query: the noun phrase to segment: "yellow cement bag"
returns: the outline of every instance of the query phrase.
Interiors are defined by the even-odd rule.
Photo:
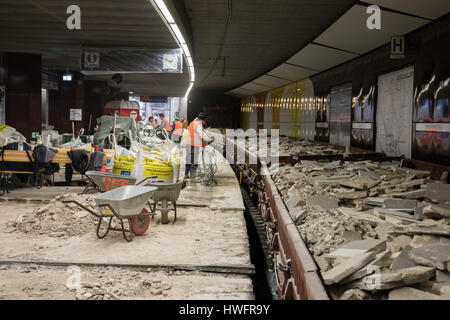
[[[113,172],[114,174],[118,174],[136,177],[136,172],[135,168],[137,160],[137,153],[132,150],[128,150],[120,146],[116,146],[116,153],[114,157]]]
[[[145,157],[144,160],[144,169],[143,176],[145,177],[156,176],[158,180],[160,180],[166,182],[172,182],[173,180],[173,168],[172,164],[167,162],[163,162],[159,160]]]
[[[162,146],[162,148],[141,148],[139,154],[139,159],[136,167],[139,172],[138,176],[143,178],[152,177],[157,177],[157,180],[169,183],[176,182],[179,176],[180,163],[180,159],[177,148],[175,148],[171,151],[167,151],[167,146]]]

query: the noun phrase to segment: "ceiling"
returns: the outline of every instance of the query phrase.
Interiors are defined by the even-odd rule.
[[[195,87],[214,89],[240,96],[245,96],[279,87],[323,71],[354,58],[388,42],[391,35],[407,33],[447,13],[450,9],[450,0],[369,0],[365,2],[348,0],[165,0],[181,29],[186,32],[185,36],[193,53],[196,76]],[[79,58],[82,47],[127,47],[161,49],[178,48],[175,40],[149,0],[111,1],[107,0],[0,0],[0,51],[42,53],[43,68],[50,70],[80,70]],[[184,96],[189,85],[189,74],[185,68],[182,74],[125,74],[119,86],[124,91],[159,96]],[[367,2],[382,6],[382,30],[370,31],[365,26]],[[75,2],[81,9],[81,30],[68,30],[66,26],[66,8]],[[118,86],[109,75],[94,75],[85,78],[108,81],[111,86]]]
[[[227,93],[242,97],[274,89],[294,81],[297,81],[321,72],[350,60],[388,43],[393,35],[401,35],[411,32],[450,12],[450,0],[395,0],[369,0],[363,3],[359,1],[322,32],[315,35],[313,39],[294,54],[288,57],[281,63],[272,69],[252,78],[247,83],[238,86]],[[369,16],[365,11],[370,4],[375,4],[381,7],[381,30],[369,30],[366,26],[366,21]]]
[[[81,47],[130,47],[164,49],[178,48],[177,44],[149,0],[132,0],[120,1],[98,0],[0,0],[0,51],[41,53],[42,57],[43,68],[51,70],[80,70],[79,58]],[[186,70],[181,74],[127,74],[123,75],[124,80],[118,85],[110,80],[112,75],[85,76],[85,79],[108,80],[111,85],[120,87],[124,91],[132,91],[139,94],[146,94],[160,96],[184,96],[189,85],[189,76]],[[65,9],[72,4],[77,4],[81,9],[81,30],[68,30],[66,26],[66,20],[68,16]]]
[[[194,64],[196,72],[196,87],[216,89],[225,91],[241,85],[267,72],[291,56],[311,41],[350,8],[355,0],[207,0],[184,0],[184,2],[191,25],[193,34]]]

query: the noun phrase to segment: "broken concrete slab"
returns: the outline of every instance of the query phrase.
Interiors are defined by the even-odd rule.
[[[306,202],[307,205],[313,208],[319,209],[328,210],[334,209],[339,207],[337,198],[334,196],[316,196],[312,195],[307,197]]]
[[[356,191],[352,192],[346,192],[336,193],[336,197],[341,200],[352,199],[359,199],[367,197],[368,194],[367,191]]]
[[[345,181],[342,181],[341,184],[343,186],[360,190],[366,190],[372,188],[377,185],[380,181],[376,181],[366,176],[355,176]]]
[[[386,209],[396,209],[409,212],[412,212],[417,205],[417,200],[399,199],[385,199],[383,208]]]
[[[444,218],[450,218],[450,205],[448,205],[441,203],[443,204],[431,204],[423,208],[423,214],[428,217],[433,218],[439,219]]]
[[[448,244],[435,243],[417,248],[412,249],[409,253],[409,257],[414,261],[419,264],[433,267],[443,271],[447,270],[448,264],[448,260],[450,256],[450,245]]]
[[[331,264],[322,256],[314,256],[314,259],[320,270],[322,272],[328,271],[331,268]]]
[[[398,222],[405,223],[412,223],[417,222],[417,220],[414,216],[407,213],[390,209],[376,208],[374,208],[374,212],[373,210],[374,215],[381,219],[383,219],[387,221],[387,219],[391,217],[396,219],[400,219],[400,221]]]
[[[287,207],[289,211],[295,208],[299,204],[301,200],[301,196],[298,190],[294,189],[294,190],[289,192],[288,195],[289,198],[288,199],[286,202],[286,207]]]
[[[446,271],[444,271],[436,270],[436,274],[435,278],[436,282],[450,282],[450,272]]]
[[[349,276],[353,273],[362,268],[372,261],[376,254],[372,252],[368,252],[357,256],[355,256],[346,260],[340,264],[334,267],[328,271],[322,273],[322,277],[324,281],[325,285],[330,285],[338,283]]]
[[[384,206],[384,203],[386,199],[375,197],[370,197],[363,200],[363,204],[366,204],[371,206],[382,207]]]
[[[450,226],[444,225],[437,222],[434,225],[421,223],[416,223],[407,225],[399,226],[394,226],[394,230],[390,232],[393,234],[398,234],[421,235],[434,235],[439,236],[450,237]]]
[[[389,292],[388,300],[443,300],[444,298],[438,295],[434,294],[424,291],[409,287],[405,287],[401,288],[395,289]]]
[[[426,189],[426,198],[434,202],[444,202],[449,200],[450,188],[450,184],[438,183],[428,183]]]
[[[391,270],[397,270],[417,266],[417,263],[413,260],[409,258],[409,254],[413,247],[409,245],[407,245],[401,252],[398,257],[395,258],[392,263],[390,267]]]
[[[375,259],[366,266],[359,270],[354,273],[342,281],[342,283],[346,283],[354,281],[362,278],[368,275],[372,274],[381,268],[387,267],[392,263],[391,254],[389,251],[385,251],[376,255]]]
[[[391,196],[395,198],[412,199],[417,199],[424,198],[426,194],[426,191],[421,189],[419,190],[410,191],[402,192],[396,192],[391,194]]]
[[[369,223],[372,227],[375,227],[380,224],[385,224],[385,221],[375,216],[369,211],[359,211],[353,208],[341,207],[337,209],[344,214],[356,219],[362,221]]]
[[[393,253],[397,252],[402,251],[404,247],[408,245],[412,240],[411,237],[404,235],[399,235],[401,236],[393,237],[392,240],[387,242],[387,248]]]
[[[360,232],[358,231],[353,231],[346,230],[343,234],[343,238],[344,238],[346,242],[350,242],[363,239],[362,238],[362,236]]]
[[[378,240],[369,238],[362,240],[356,240],[348,243],[329,253],[325,257],[328,261],[332,261],[336,259],[346,259],[361,255],[368,252],[372,252],[377,254],[386,250],[386,240]]]
[[[435,243],[439,243],[441,238],[442,237],[431,235],[415,235],[412,239],[410,246],[414,247],[415,248],[430,244]]]
[[[351,288],[357,288],[369,291],[375,291],[391,289],[410,285],[426,281],[434,276],[434,268],[419,266],[407,268],[392,271],[385,270],[375,274],[367,276],[360,280],[346,284],[346,287]]]
[[[369,298],[369,296],[363,291],[359,289],[350,289],[346,291],[345,291],[343,295],[340,298],[340,300],[368,300]]]

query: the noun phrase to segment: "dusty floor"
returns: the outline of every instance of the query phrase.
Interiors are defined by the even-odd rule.
[[[52,267],[36,265],[13,265],[0,265],[0,299],[82,299],[103,300],[126,299],[253,299],[252,286],[251,280],[247,277],[234,275],[224,275],[196,272],[171,271],[154,269],[150,270],[140,270],[108,267],[102,268],[85,267],[79,268],[75,266],[63,267]],[[76,284],[80,284],[78,290]]]
[[[120,232],[111,231],[104,239],[97,239],[94,222],[82,215],[83,209],[67,211],[58,199],[47,202],[59,194],[78,193],[82,190],[78,187],[49,188],[21,190],[24,199],[42,199],[46,202],[28,201],[0,201],[0,249],[0,269],[0,298],[35,299],[63,299],[86,298],[112,299],[116,297],[138,299],[223,299],[227,298],[253,299],[251,277],[244,275],[227,275],[215,273],[153,271],[149,273],[136,271],[132,268],[117,267],[124,264],[144,267],[185,266],[203,270],[207,267],[236,267],[251,270],[253,266],[250,261],[248,235],[243,212],[244,206],[237,181],[230,166],[225,163],[220,165],[217,175],[217,183],[214,187],[190,186],[181,191],[176,223],[161,224],[159,214],[154,218],[145,234],[134,238],[132,242],[126,242]],[[28,267],[14,263],[20,261],[63,263],[70,265],[85,264],[104,264],[107,272],[99,267],[86,267],[82,269],[83,275],[95,282],[100,282],[100,287],[96,286],[95,292],[71,291],[64,287],[68,276],[67,267],[41,266]],[[89,228],[78,228],[83,232],[74,232],[73,224],[85,223]],[[115,284],[110,288],[108,283],[103,283],[103,279],[112,279]],[[108,295],[96,297],[106,287]],[[42,210],[35,210],[47,206],[44,221]],[[151,282],[153,278],[161,279],[161,284]],[[24,227],[23,221],[33,221]],[[63,210],[63,215],[54,214]],[[171,211],[168,218],[174,219]],[[64,218],[67,213],[71,219]]]
[[[241,211],[227,211],[226,214],[203,207],[179,207],[177,223],[164,225],[160,223],[158,219],[154,219],[144,235],[135,237],[133,241],[129,243],[124,240],[120,232],[111,232],[103,239],[97,239],[93,223],[91,232],[83,236],[63,237],[54,237],[24,233],[19,231],[13,231],[7,226],[11,220],[15,220],[18,216],[30,214],[39,204],[26,204],[19,202],[0,203],[0,241],[2,245],[0,249],[0,260],[26,260],[74,262],[109,263],[127,263],[153,265],[175,264],[236,265],[249,265],[250,261],[247,235],[244,217]]]

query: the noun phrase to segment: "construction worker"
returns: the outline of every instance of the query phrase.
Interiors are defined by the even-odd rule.
[[[152,128],[156,128],[156,122],[153,116],[150,116],[147,121],[147,125],[151,126]]]
[[[169,122],[163,113],[160,114],[160,119],[161,121],[159,126],[160,128],[164,128],[167,131],[168,135],[171,131],[170,123]]]
[[[184,179],[190,178],[194,183],[196,177],[198,165],[198,159],[201,148],[206,145],[214,141],[214,137],[211,138],[207,136],[205,131],[203,127],[206,122],[206,114],[202,112],[190,123],[188,130],[188,138],[186,144],[186,161],[185,174]]]
[[[184,119],[183,117],[181,121],[183,125],[183,129],[187,129],[188,125],[188,124],[185,118]]]
[[[172,139],[175,143],[179,143],[183,134],[183,125],[179,118],[180,117],[176,117],[172,127]]]

